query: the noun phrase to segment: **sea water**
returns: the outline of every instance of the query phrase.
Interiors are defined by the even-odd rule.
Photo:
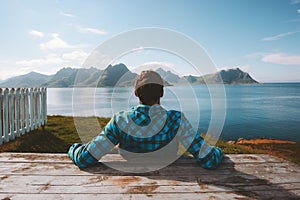
[[[300,143],[300,83],[267,83],[263,84],[229,85],[224,85],[224,96],[220,97],[219,101],[225,102],[224,107],[220,115],[224,116],[224,125],[221,132],[220,138],[227,140],[235,140],[239,138],[268,138],[292,140]],[[132,88],[48,88],[48,115],[84,116],[93,116],[110,117],[115,113],[122,110],[127,110],[138,103],[138,99],[134,95]],[[212,114],[213,109],[218,109],[214,106],[213,95],[206,85],[197,85],[190,88],[186,86],[171,86],[165,88],[165,94],[161,101],[161,105],[167,109],[181,110],[191,122],[194,128],[202,133],[206,133],[213,119]]]

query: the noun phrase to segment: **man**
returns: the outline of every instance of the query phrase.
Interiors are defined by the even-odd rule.
[[[173,110],[166,111],[160,104],[160,99],[164,94],[163,90],[164,82],[160,75],[153,71],[143,71],[137,78],[135,82],[134,89],[135,96],[139,98],[140,104],[134,107],[129,111],[122,111],[114,115],[110,121],[105,127],[102,132],[87,144],[75,144],[70,147],[68,154],[75,164],[80,168],[84,168],[96,164],[103,156],[111,151],[114,147],[118,145],[120,153],[123,157],[129,161],[144,159],[147,163],[163,161],[172,156],[177,155],[178,146],[181,145],[192,154],[201,167],[209,169],[214,169],[220,164],[223,157],[222,152],[220,148],[207,145],[202,137],[197,133],[193,129],[189,122],[181,112]],[[154,155],[148,160],[148,155],[159,150],[159,156]]]

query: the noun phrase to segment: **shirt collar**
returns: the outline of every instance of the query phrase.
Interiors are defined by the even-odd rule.
[[[140,104],[138,105],[134,107],[133,106],[133,110],[139,112],[149,115],[149,110],[151,110],[151,114],[153,115],[154,114],[159,114],[163,112],[165,112],[165,110],[160,104],[156,104],[151,106],[142,104]]]

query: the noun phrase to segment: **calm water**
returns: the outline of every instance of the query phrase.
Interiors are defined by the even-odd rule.
[[[274,84],[248,85],[225,85],[226,97],[218,97],[216,102],[224,100],[226,103],[225,111],[226,116],[221,138],[226,140],[242,138],[253,138],[262,137],[280,139],[286,139],[300,142],[300,83],[278,83]],[[126,110],[139,103],[132,92],[132,88],[119,88],[75,89],[75,90],[67,88],[53,89],[48,89],[48,115],[63,115],[98,116],[111,117],[113,113],[122,110]],[[212,116],[212,109],[218,109],[211,102],[211,96],[206,86],[202,85],[193,86],[192,90],[185,86],[179,86],[167,87],[165,90],[165,95],[161,103],[166,109],[171,109],[182,110],[191,122],[195,129],[198,128],[201,132],[206,133]]]

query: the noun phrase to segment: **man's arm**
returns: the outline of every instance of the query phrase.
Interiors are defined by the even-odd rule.
[[[87,144],[83,144],[77,143],[72,145],[69,150],[68,153],[69,156],[76,165],[80,168],[85,168],[95,164],[106,154],[110,152],[119,142],[117,135],[118,135],[114,117],[113,117],[108,124],[107,124],[102,132]]]
[[[98,160],[93,157],[89,152],[86,147],[86,144],[76,143],[69,148],[68,154],[71,159],[75,165],[76,164],[79,168],[85,168],[87,167],[95,164],[98,163]]]
[[[221,148],[212,146],[209,146],[200,135],[198,132],[196,134],[191,125],[188,121],[183,114],[181,124],[183,132],[183,137],[181,141],[183,145],[193,156],[200,165],[202,168],[211,169],[216,169],[221,162],[223,157],[222,150]]]
[[[223,157],[222,150],[221,148],[212,146],[209,146],[200,135],[199,133],[196,133],[194,140],[188,149],[189,152],[193,155],[196,160],[200,165],[202,168],[211,169],[216,169],[219,165],[221,162]]]

